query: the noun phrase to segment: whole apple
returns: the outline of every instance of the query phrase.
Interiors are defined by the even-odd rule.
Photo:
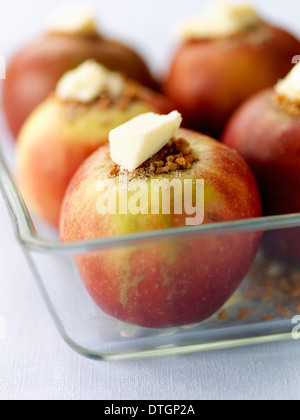
[[[3,83],[3,107],[7,121],[13,136],[17,137],[23,124],[36,107],[47,98],[54,89],[60,78],[68,71],[75,68],[88,59],[94,59],[111,70],[118,71],[146,86],[152,88],[157,87],[146,64],[139,54],[129,47],[119,42],[105,38],[96,33],[88,35],[81,34],[75,35],[49,33],[30,44],[17,53],[7,65],[6,79]]]
[[[282,104],[278,102],[274,89],[270,89],[260,93],[245,103],[232,117],[224,134],[223,141],[226,145],[235,149],[242,155],[251,168],[258,182],[261,193],[264,215],[286,215],[300,212],[300,176],[299,172],[300,160],[300,121],[299,117],[288,112]],[[266,252],[274,256],[288,261],[299,262],[300,254],[300,233],[298,229],[291,229],[267,233],[264,239]]]
[[[228,120],[237,107],[250,97],[263,89],[271,87],[292,68],[292,59],[300,50],[300,43],[295,37],[283,30],[266,24],[262,24],[252,31],[240,34],[233,37],[209,40],[192,40],[184,43],[176,53],[164,83],[164,90],[176,105],[177,109],[182,113],[185,122],[185,126],[213,136],[219,139]]]
[[[116,319],[140,326],[152,328],[164,328],[200,322],[219,310],[240,284],[247,272],[257,251],[260,238],[260,233],[245,233],[204,237],[170,239],[154,243],[96,252],[76,257],[77,265],[87,289],[96,303],[103,311]],[[130,180],[126,188],[122,183],[120,174],[109,178],[111,163],[109,146],[100,148],[84,163],[74,177],[67,192],[61,212],[60,231],[62,241],[71,242],[116,236],[185,226],[187,213],[178,214],[172,209],[169,214],[165,214],[160,201],[155,203],[159,210],[156,214],[151,214],[151,210],[139,215],[129,210],[126,215],[120,212],[105,214],[99,214],[99,182],[110,179],[116,187],[117,195],[116,202],[120,202],[127,187],[129,201],[134,198],[134,187],[137,181],[141,192],[140,202],[147,198],[150,185],[153,180],[179,180],[183,185],[186,180],[205,180],[204,201],[204,224],[257,217],[261,215],[261,207],[260,198],[255,180],[249,168],[241,157],[234,151],[214,140],[197,133],[180,129],[175,137],[189,142],[193,152],[198,158],[189,169],[161,174],[144,179]],[[195,185],[189,192],[190,196],[195,193]]]
[[[102,145],[107,142],[109,133],[112,129],[138,115],[147,112],[169,113],[174,106],[162,95],[142,86],[127,80],[127,85],[134,90],[135,96],[133,100],[126,100],[124,104],[115,105],[108,102],[109,98],[105,97],[88,104],[83,104],[70,101],[63,101],[54,93],[36,109],[26,121],[18,137],[17,148],[17,173],[20,190],[29,208],[42,219],[58,228],[60,210],[65,192],[72,177],[84,160]]]

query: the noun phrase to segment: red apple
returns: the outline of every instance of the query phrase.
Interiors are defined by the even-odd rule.
[[[259,94],[249,100],[235,113],[228,125],[223,138],[225,144],[237,150],[247,161],[257,179],[261,192],[265,215],[282,215],[300,212],[300,176],[299,172],[300,162],[300,121],[299,116],[293,115],[279,102],[274,90],[270,89]],[[268,250],[275,256],[291,261],[299,262],[300,256],[300,249],[299,230],[289,230],[270,233],[265,238]]]
[[[130,78],[139,82],[151,88],[155,88],[155,83],[146,64],[136,52],[122,43],[105,38],[97,34],[87,35],[69,35],[49,33],[22,49],[11,61],[8,65],[6,79],[3,84],[3,104],[7,121],[13,135],[17,136],[24,122],[32,112],[54,89],[59,79],[68,71],[75,68],[82,63],[89,59],[94,59],[109,69],[122,72]]]
[[[17,170],[20,189],[28,206],[42,219],[57,227],[59,219],[60,209],[65,192],[72,177],[82,162],[100,146],[108,141],[109,132],[117,126],[142,113],[149,112],[168,113],[173,109],[173,105],[164,96],[132,82],[128,82],[136,92],[136,98],[125,106],[107,105],[100,100],[87,105],[71,102],[61,101],[57,96],[52,95],[37,108],[27,120],[18,138],[17,149]]]
[[[260,235],[256,233],[219,235],[180,239],[173,238],[161,242],[101,251],[76,257],[78,267],[88,291],[94,300],[104,312],[117,319],[140,326],[154,328],[164,328],[199,322],[209,317],[222,307],[244,278],[257,251]],[[143,194],[148,194],[148,188],[153,179],[162,180],[192,180],[205,179],[205,207],[204,224],[257,217],[261,215],[260,197],[254,177],[242,158],[235,152],[216,141],[197,133],[181,129],[174,137],[185,139],[191,144],[192,150],[199,158],[190,169],[182,170],[180,177],[177,171],[143,180]],[[156,203],[160,209],[158,215],[148,214],[134,214],[129,211],[125,216],[119,213],[106,215],[98,214],[99,181],[107,179],[112,162],[109,153],[109,145],[99,149],[86,161],[73,178],[66,195],[61,214],[60,230],[62,242],[70,242],[123,235],[184,226],[187,214],[175,215],[173,210],[168,214],[163,214],[161,203]],[[132,187],[141,179],[129,181],[134,184],[128,189],[129,199],[133,197]],[[117,187],[120,177],[116,176],[111,178]]]
[[[187,128],[192,128],[219,138],[227,121],[238,106],[251,96],[266,88],[271,87],[292,68],[292,59],[300,50],[300,43],[295,37],[283,30],[263,24],[251,31],[229,38],[210,40],[196,40],[184,43],[175,55],[164,84],[165,92],[173,101],[183,116]]]

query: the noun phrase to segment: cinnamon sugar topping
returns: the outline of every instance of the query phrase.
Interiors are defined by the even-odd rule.
[[[137,83],[131,82],[127,82],[122,94],[117,97],[113,97],[109,92],[105,91],[102,92],[97,99],[85,104],[78,102],[74,100],[63,101],[58,98],[64,105],[65,117],[70,120],[75,119],[83,115],[92,108],[97,108],[101,110],[106,110],[112,107],[116,107],[122,111],[126,110],[131,104],[139,99],[139,87]]]
[[[161,150],[141,165],[141,166],[131,173],[131,178],[145,177],[149,177],[162,174],[166,174],[170,172],[190,169],[195,161],[199,160],[199,156],[193,153],[189,142],[182,138],[172,138]],[[117,176],[120,174],[121,170],[120,166],[113,164],[110,173],[111,176]]]
[[[298,117],[300,117],[300,103],[293,100],[287,98],[287,97],[280,95],[276,95],[275,97],[276,103],[280,105],[285,111],[291,115]]]

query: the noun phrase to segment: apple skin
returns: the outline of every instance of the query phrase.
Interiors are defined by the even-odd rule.
[[[273,86],[279,79],[284,77],[292,67],[292,59],[300,50],[300,44],[298,40],[284,30],[274,27],[265,25],[251,34],[228,39],[193,41],[184,43],[176,54],[172,62],[170,70],[164,82],[164,91],[173,101],[183,116],[186,127],[200,131],[213,136],[219,139],[228,120],[237,107],[250,97],[262,90]]]
[[[265,216],[291,214],[300,212],[300,176],[299,172],[300,162],[300,118],[287,113],[275,100],[275,93],[273,88],[260,93],[246,102],[234,115],[228,125],[223,137],[223,141],[226,145],[235,149],[242,155],[251,168],[257,180],[261,193]],[[288,229],[269,233],[264,236],[265,252],[277,258],[299,263],[300,259],[300,229]]]
[[[58,81],[66,72],[75,68],[88,59],[94,59],[109,69],[123,73],[131,79],[151,88],[156,88],[156,83],[152,77],[147,66],[141,57],[133,50],[121,43],[95,35],[86,36],[80,35],[46,34],[20,51],[11,61],[8,65],[6,79],[3,84],[3,106],[8,125],[14,137],[16,138],[24,122],[36,107],[47,98],[49,94],[53,92]]]
[[[17,143],[17,173],[20,190],[29,208],[42,219],[58,229],[60,209],[65,192],[72,177],[83,161],[102,145],[108,141],[109,132],[114,128],[143,113],[148,112],[168,113],[174,109],[172,104],[163,96],[140,85],[139,90],[139,100],[134,102],[125,111],[115,107],[105,109],[101,109],[96,106],[83,106],[82,110],[71,119],[69,115],[69,105],[59,101],[55,95],[51,96],[38,107],[27,120],[20,133]]]
[[[214,314],[225,303],[240,284],[247,272],[257,251],[260,238],[260,233],[221,235],[181,239],[166,239],[162,242],[102,251],[76,257],[77,264],[87,290],[96,303],[104,312],[117,319],[135,325],[151,328],[165,328],[186,325],[200,322]],[[74,177],[67,192],[61,212],[60,233],[63,242],[72,242],[123,235],[184,226],[186,215],[163,215],[161,210],[159,215],[134,215],[130,213],[126,215],[99,215],[97,209],[98,192],[97,187],[99,180],[107,178],[107,167],[111,162],[108,147],[103,147],[94,153],[82,166]],[[190,170],[183,171],[181,179],[205,179],[205,208],[204,223],[211,223],[256,217],[261,216],[261,204],[256,182],[249,168],[244,161],[237,153],[218,142],[195,132],[180,129],[176,135],[189,141],[194,153],[199,153],[200,159]],[[175,173],[171,173],[160,177],[172,180]],[[149,179],[143,182],[150,183]]]

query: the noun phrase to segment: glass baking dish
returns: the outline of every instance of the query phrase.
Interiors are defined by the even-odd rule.
[[[240,287],[225,306],[211,318],[200,324],[168,329],[152,329],[142,328],[120,322],[104,314],[94,302],[85,289],[75,261],[75,256],[112,250],[116,253],[131,247],[151,247],[158,243],[163,244],[204,240],[214,237],[248,235],[255,232],[286,232],[300,227],[300,214],[277,217],[272,217],[195,227],[183,228],[70,244],[59,243],[57,232],[53,231],[30,215],[13,179],[13,142],[9,141],[7,132],[2,128],[2,134],[0,160],[0,183],[3,196],[10,214],[16,237],[23,250],[46,304],[61,335],[68,345],[80,354],[95,360],[108,361],[175,355],[238,347],[293,339],[293,317],[300,313],[300,264],[291,265],[266,257],[266,248],[260,249],[250,270]]]

